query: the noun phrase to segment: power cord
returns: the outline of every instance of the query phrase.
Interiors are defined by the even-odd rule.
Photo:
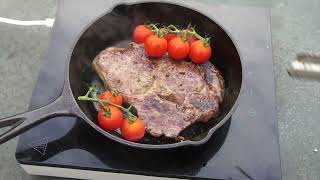
[[[26,21],[17,20],[6,18],[0,17],[0,22],[11,24],[25,26],[41,26],[52,27],[54,23],[55,19],[49,18],[44,19],[46,20],[42,20]]]

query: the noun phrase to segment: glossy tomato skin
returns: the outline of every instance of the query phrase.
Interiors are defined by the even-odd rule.
[[[177,36],[174,34],[167,34],[163,37],[169,42]]]
[[[168,53],[171,58],[175,60],[182,60],[188,56],[189,50],[189,45],[188,41],[183,41],[180,37],[176,37],[169,42],[168,47]]]
[[[144,46],[145,50],[150,57],[160,57],[164,55],[164,54],[167,50],[167,41],[166,39],[162,37],[158,37],[157,35],[150,35],[152,36],[148,36],[144,42]]]
[[[133,38],[134,42],[138,44],[142,44],[147,37],[153,34],[155,34],[145,25],[139,25],[134,29],[133,34]]]
[[[198,40],[195,36],[191,36],[188,38],[188,42],[191,47],[191,45],[192,43]]]
[[[117,108],[113,106],[108,106],[107,109],[108,107],[110,111],[110,115],[108,118],[105,114],[105,112],[102,108],[98,113],[98,123],[101,128],[107,131],[111,132],[121,127],[121,125],[123,122],[123,115],[120,109]]]
[[[168,42],[169,42],[178,35],[174,34],[168,33],[164,35],[164,37],[167,41]],[[166,28],[162,28],[159,30],[166,30]]]
[[[141,119],[137,118],[134,122],[130,123],[128,119],[125,119],[122,124],[120,128],[121,133],[124,138],[125,139],[131,141],[137,141],[141,139],[144,136],[145,132],[145,125],[143,121]]]
[[[206,62],[210,59],[211,53],[211,48],[209,44],[209,46],[205,46],[202,40],[196,40],[190,47],[189,56],[192,61],[192,62],[197,63],[197,64]]]
[[[120,106],[123,104],[123,100],[121,95],[118,93],[110,91],[103,91],[105,92],[101,93],[100,98],[102,100],[109,100],[111,102]],[[107,105],[109,104],[104,104]]]

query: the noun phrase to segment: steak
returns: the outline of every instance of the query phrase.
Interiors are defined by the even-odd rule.
[[[134,106],[137,111],[137,115],[145,122],[147,132],[156,137],[163,135],[172,138],[177,137],[179,133],[193,123],[199,121],[206,122],[212,117],[216,115],[219,109],[219,104],[223,101],[224,85],[222,77],[217,69],[209,62],[198,65],[185,61],[176,62],[166,55],[160,58],[152,59],[145,54],[143,46],[133,43],[129,43],[128,48],[121,48],[111,47],[104,50],[97,55],[93,62],[93,66],[98,75],[103,81],[106,88],[111,90],[115,90],[122,94],[124,100]]]

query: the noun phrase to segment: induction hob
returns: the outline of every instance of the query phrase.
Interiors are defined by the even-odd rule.
[[[54,118],[22,134],[16,152],[16,158],[23,168],[30,174],[87,179],[126,179],[130,178],[161,179],[165,177],[189,179],[245,179],[276,180],[281,179],[277,122],[276,115],[275,88],[272,57],[272,49],[270,25],[270,13],[268,9],[253,7],[242,7],[218,5],[214,6],[202,3],[176,0],[161,2],[177,3],[194,9],[206,15],[222,26],[231,36],[238,48],[244,67],[243,91],[240,96],[238,107],[231,120],[219,129],[205,145],[197,147],[187,147],[176,149],[155,151],[136,149],[122,145],[112,141],[101,135],[80,119],[68,117]],[[60,93],[62,89],[65,63],[77,38],[89,22],[100,16],[120,2],[112,1],[98,0],[94,2],[82,0],[59,1],[55,23],[51,33],[51,39],[47,55],[40,72],[39,77],[30,104],[30,109],[40,107],[54,100]]]

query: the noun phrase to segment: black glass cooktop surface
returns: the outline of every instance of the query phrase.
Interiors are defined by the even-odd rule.
[[[269,10],[264,8],[244,7],[211,6],[207,4],[195,3],[194,9],[199,9],[223,27],[231,36],[238,47],[244,67],[244,74],[243,89],[236,112],[228,122],[217,131],[205,145],[196,147],[186,147],[168,150],[148,150],[136,149],[122,145],[112,141],[101,135],[80,119],[67,117],[54,118],[22,134],[16,151],[16,157],[19,163],[28,165],[47,166],[100,171],[182,178],[235,179],[247,179],[272,180],[281,179],[277,123],[275,101],[275,89],[273,69]],[[59,2],[59,8],[54,26],[52,30],[52,36],[47,57],[44,62],[30,104],[30,110],[49,103],[59,96],[62,89],[65,62],[72,49],[74,42],[85,26],[119,2],[98,0],[93,3],[87,1],[70,0]],[[186,0],[178,3],[190,6]],[[75,2],[78,8],[73,7]]]

